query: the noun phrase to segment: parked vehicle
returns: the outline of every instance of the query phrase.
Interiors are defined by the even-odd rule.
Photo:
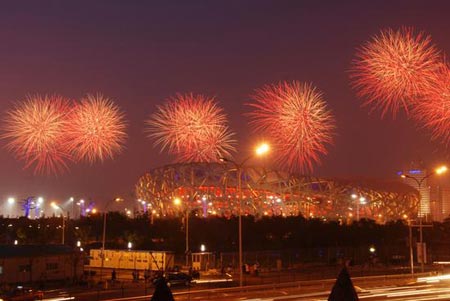
[[[44,295],[43,291],[31,289],[26,287],[18,286],[12,290],[3,294],[0,294],[0,301],[29,301],[42,300]]]
[[[165,279],[166,277],[167,284],[168,286],[181,285],[190,286],[192,282],[193,278],[189,275],[185,273],[181,272],[169,272],[171,273],[167,273]]]

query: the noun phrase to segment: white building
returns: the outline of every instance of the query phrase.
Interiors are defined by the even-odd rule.
[[[427,171],[423,169],[413,169],[407,170],[401,173],[406,176],[403,179],[406,184],[418,190],[420,194],[420,204],[418,212],[418,216],[430,216],[431,212],[430,197],[430,188],[428,184]]]
[[[143,251],[121,250],[111,250],[105,249],[104,254],[103,267],[110,269],[127,269],[131,270],[135,269],[140,270],[150,270],[154,271],[170,269],[174,267],[174,255],[172,252],[156,251]],[[89,267],[100,268],[102,267],[102,253],[101,249],[91,249],[90,254]]]

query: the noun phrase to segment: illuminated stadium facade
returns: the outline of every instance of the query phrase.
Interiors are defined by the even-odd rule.
[[[296,216],[313,217],[332,220],[342,220],[346,221],[359,218],[369,218],[381,223],[391,220],[403,219],[416,216],[419,201],[418,192],[409,186],[398,181],[356,179],[352,180],[336,179],[326,179],[291,175],[283,172],[257,167],[243,167],[241,181],[243,201],[242,206],[243,214],[257,217],[266,216]],[[238,173],[234,165],[217,163],[181,163],[155,168],[141,177],[136,186],[136,195],[141,201],[145,201],[150,212],[159,217],[179,215],[187,210],[199,216],[222,216],[229,217],[238,215],[239,206]],[[173,201],[177,199],[181,200],[180,205]]]

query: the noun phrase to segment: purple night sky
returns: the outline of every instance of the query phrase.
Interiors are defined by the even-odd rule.
[[[237,133],[239,155],[236,160],[247,155],[256,139],[252,138],[244,112],[249,111],[245,104],[255,88],[282,80],[295,80],[311,82],[322,92],[337,121],[337,136],[328,156],[323,158],[322,165],[315,168],[314,175],[328,177],[394,177],[397,170],[408,167],[412,161],[423,160],[428,167],[449,160],[447,147],[431,140],[427,130],[420,130],[401,113],[395,121],[388,117],[381,119],[379,112],[370,113],[350,88],[348,73],[356,48],[382,29],[410,26],[429,34],[439,49],[450,55],[449,18],[450,1],[444,1],[227,1],[111,1],[12,1],[0,4],[0,111],[4,113],[28,94],[57,94],[76,99],[86,94],[99,92],[112,99],[126,114],[129,136],[125,151],[111,160],[91,166],[85,163],[72,165],[68,173],[58,176],[35,176],[32,169],[23,170],[23,162],[18,162],[4,147],[6,141],[0,141],[0,204],[10,195],[20,199],[32,195],[43,195],[46,199],[91,198],[100,203],[119,195],[130,199],[139,176],[152,168],[170,163],[174,160],[156,148],[144,133],[144,120],[168,97],[178,93],[192,92],[215,96],[228,115],[231,129]]]

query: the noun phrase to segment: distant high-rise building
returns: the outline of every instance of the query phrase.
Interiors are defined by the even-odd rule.
[[[448,177],[442,176],[436,177],[430,177],[428,183],[431,188],[431,210],[432,220],[441,222],[450,216],[450,186],[448,182]]]
[[[420,205],[418,209],[418,216],[428,216],[431,214],[430,197],[430,188],[428,184],[427,177],[427,171],[423,169],[412,169],[401,172],[403,174],[407,177],[403,178],[403,179],[406,184],[418,190],[420,194]]]
[[[450,215],[450,188],[448,187],[442,187],[441,191],[441,195],[442,213],[442,220],[448,218]]]

